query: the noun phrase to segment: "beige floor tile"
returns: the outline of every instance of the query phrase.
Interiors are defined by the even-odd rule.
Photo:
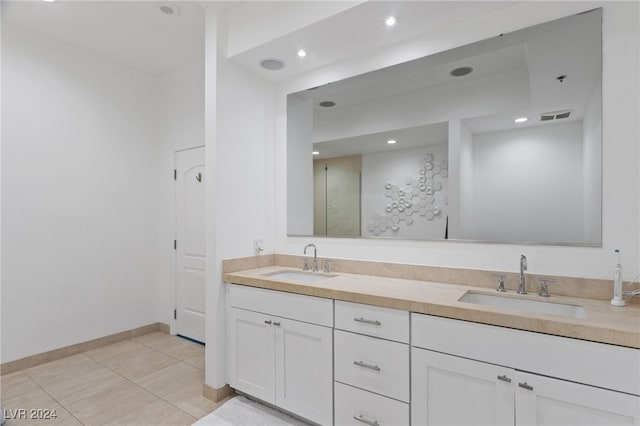
[[[165,396],[164,399],[184,411],[197,418],[200,418],[217,408],[220,404],[206,398],[202,395],[202,383],[194,383],[185,386],[178,390]]]
[[[21,372],[18,372],[0,377],[0,397],[2,401],[12,398],[31,391],[38,390],[39,386],[25,374]]]
[[[180,362],[148,375],[136,381],[139,385],[153,393],[163,398],[182,389],[191,385],[198,384],[201,388],[204,381],[204,372],[193,366],[182,362]]]
[[[126,355],[127,354],[134,354],[148,350],[148,347],[132,340],[125,340],[117,343],[93,350],[84,353],[96,361],[101,363],[113,357]]]
[[[186,359],[198,356],[204,356],[204,346],[199,344],[182,339],[172,342],[160,350],[168,354],[181,360],[186,360]]]
[[[31,426],[40,425],[54,425],[71,426],[82,425],[73,416],[41,389],[37,389],[4,401],[3,408],[7,416],[7,422],[4,426],[20,426],[27,425]]]
[[[205,368],[205,357],[204,350],[202,353],[194,356],[185,358],[183,361],[198,368],[199,369],[204,370]]]
[[[126,379],[105,367],[99,369],[54,383],[49,383],[43,387],[49,394],[64,406],[68,406],[76,402],[100,393],[106,390],[124,383],[129,383]]]
[[[125,353],[108,359],[103,361],[103,365],[123,376],[131,380],[135,380],[179,362],[179,360],[175,358],[153,349],[146,347],[146,350],[133,353]]]
[[[114,420],[157,400],[155,396],[136,385],[128,382],[103,390],[90,397],[83,399],[68,406],[69,411],[86,425],[102,425]]]
[[[78,354],[73,356],[24,370],[23,372],[38,384],[43,387],[49,385],[66,381],[78,376],[100,369],[105,368],[101,365],[83,354]]]
[[[107,426],[184,426],[190,425],[198,419],[178,409],[174,406],[162,400],[158,400],[139,409],[133,411],[107,424]]]
[[[177,336],[173,336],[166,333],[160,332],[154,332],[137,337],[131,340],[157,349],[166,343],[179,338]]]
[[[150,334],[137,338],[139,342],[181,360],[184,360],[204,354],[204,346],[177,336],[172,336],[162,333],[150,333]]]

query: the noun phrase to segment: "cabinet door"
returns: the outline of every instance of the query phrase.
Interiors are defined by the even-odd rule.
[[[333,328],[330,328],[286,319],[274,318],[276,334],[276,405],[319,424],[328,425],[333,424]]]
[[[448,425],[469,426],[492,425],[514,425],[514,392],[515,370],[421,349],[412,348],[412,383],[411,422],[412,426],[425,425],[433,426]]]
[[[520,426],[532,425],[545,426],[561,426],[572,425],[581,426],[598,425],[605,426],[628,425],[640,425],[640,397],[575,383],[521,372],[517,372],[515,380],[516,384],[516,423]]]
[[[235,308],[229,308],[228,323],[228,343],[229,383],[233,388],[251,395],[270,403],[275,403],[275,358],[274,335],[273,318],[266,315]]]

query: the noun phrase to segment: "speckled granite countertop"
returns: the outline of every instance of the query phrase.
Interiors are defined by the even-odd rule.
[[[511,291],[499,294],[508,297],[583,306],[587,318],[578,318],[521,311],[509,308],[503,308],[460,302],[460,298],[468,292],[496,295],[496,291],[483,287],[478,287],[338,272],[331,278],[315,283],[310,283],[271,277],[267,275],[282,270],[302,272],[298,269],[280,266],[269,266],[224,274],[223,279],[227,282],[306,295],[391,308],[481,323],[629,347],[640,348],[640,306],[613,307],[608,301],[564,296],[541,297],[536,294],[518,295]]]

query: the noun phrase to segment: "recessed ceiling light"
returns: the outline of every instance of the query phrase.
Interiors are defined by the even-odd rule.
[[[307,53],[306,52],[304,49],[299,49],[297,53],[297,56],[301,58],[302,58],[306,57]]]
[[[516,123],[522,123],[528,121],[528,118],[526,117],[519,117],[521,118],[517,118],[513,121]]]
[[[272,71],[279,70],[283,69],[285,65],[285,62],[279,59],[275,59],[270,58],[266,59],[263,59],[260,63],[261,67],[268,70]]]
[[[319,155],[320,154],[319,151],[314,151],[313,150],[312,155]]]
[[[389,139],[388,141],[387,139],[387,144],[396,144],[397,142],[397,140],[393,139]]]
[[[174,4],[166,2],[162,2],[159,6],[159,9],[163,14],[167,15],[176,16],[180,15],[180,9]]]
[[[391,27],[395,26],[397,23],[397,18],[394,16],[389,16],[385,21],[386,26]]]
[[[451,76],[458,77],[464,76],[470,74],[473,70],[473,68],[468,66],[462,66],[464,67],[459,67],[455,69],[453,69],[450,73]]]
[[[336,103],[332,101],[323,101],[319,103],[319,106],[327,108],[332,107],[336,105]]]
[[[57,0],[43,0],[44,2],[53,3],[59,1]]]

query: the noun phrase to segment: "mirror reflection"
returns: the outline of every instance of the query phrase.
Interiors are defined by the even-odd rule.
[[[416,239],[446,239],[601,246],[601,10],[599,9],[500,36],[455,49],[289,95],[287,101],[288,143],[288,235]]]

